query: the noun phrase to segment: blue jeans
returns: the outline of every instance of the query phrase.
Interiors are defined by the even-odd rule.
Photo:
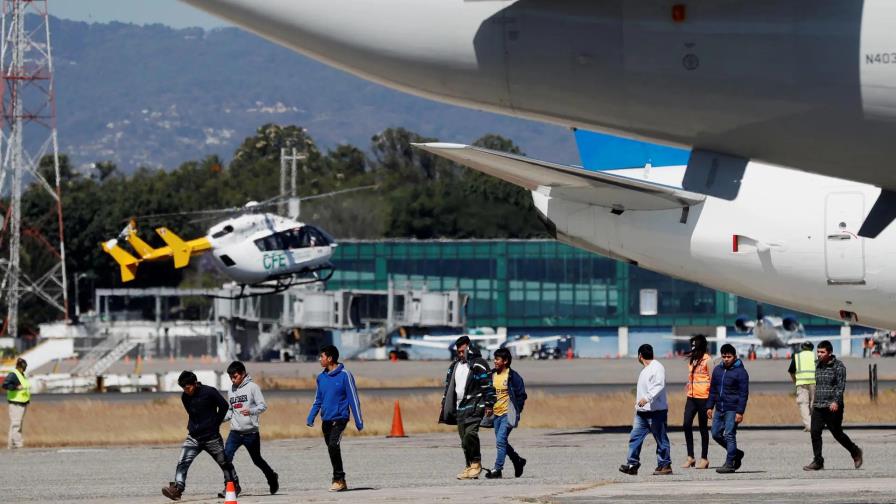
[[[736,411],[721,411],[716,408],[712,421],[712,428],[711,430],[713,439],[720,445],[727,450],[726,464],[732,466],[736,457],[737,451],[736,435],[737,425],[735,421]]]
[[[221,469],[224,475],[224,482],[231,481],[237,484],[239,483],[237,475],[231,461],[225,454],[224,443],[220,433],[212,437],[200,440],[188,435],[182,445],[182,449],[176,469],[175,480],[176,486],[183,490],[185,487],[187,475],[189,468],[196,457],[200,452],[205,451],[210,454]]]
[[[251,432],[243,433],[235,431],[231,431],[228,436],[224,449],[225,456],[227,460],[232,462],[234,454],[238,450],[240,446],[245,446],[253,462],[264,474],[269,483],[277,478],[276,474],[261,455],[261,441],[259,432]]]
[[[494,417],[493,425],[496,439],[496,449],[497,453],[496,460],[494,467],[495,470],[502,470],[505,462],[505,457],[509,456],[511,460],[515,462],[519,460],[520,456],[509,443],[508,438],[513,428],[509,423],[507,414]]]
[[[670,444],[667,434],[667,410],[659,410],[661,411],[636,412],[633,422],[629,445],[628,464],[640,467],[640,454],[643,443],[648,433],[652,434],[657,446],[657,466],[662,467],[671,465]]]

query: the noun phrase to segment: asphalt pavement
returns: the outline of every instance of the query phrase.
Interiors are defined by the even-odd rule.
[[[628,434],[614,430],[557,431],[520,429],[512,434],[511,443],[529,461],[523,477],[498,480],[459,481],[454,478],[464,464],[457,437],[450,433],[416,435],[403,439],[348,437],[342,441],[349,492],[337,494],[328,493],[330,467],[323,439],[313,438],[264,442],[264,454],[281,478],[281,493],[270,496],[261,472],[254,467],[243,449],[234,459],[244,490],[239,503],[346,502],[577,502],[676,503],[682,502],[879,503],[896,501],[892,454],[896,446],[896,432],[889,430],[856,430],[847,432],[865,451],[865,465],[857,471],[847,452],[825,433],[826,471],[804,472],[801,467],[810,461],[812,453],[809,435],[800,431],[758,430],[740,432],[739,444],[747,453],[742,469],[734,475],[719,475],[713,470],[679,469],[685,454],[682,433],[671,433],[674,474],[670,476],[650,476],[654,461],[654,443],[649,440],[642,451],[643,471],[639,476],[626,476],[616,469],[626,458]],[[172,479],[180,448],[176,445],[153,447],[105,448],[27,449],[15,452],[1,451],[4,502],[168,503],[159,490]],[[208,455],[200,453],[190,471],[184,502],[221,502],[214,496],[223,486],[221,473]],[[485,429],[481,434],[485,466],[491,465],[495,454],[493,432]],[[713,444],[709,457],[713,468],[721,464],[724,452]]]

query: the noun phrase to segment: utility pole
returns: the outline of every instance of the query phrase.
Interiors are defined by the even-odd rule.
[[[25,295],[34,294],[61,312],[68,321],[68,301],[56,118],[54,83],[47,4],[46,0],[2,0],[2,42],[0,46],[0,66],[2,91],[0,141],[0,194],[9,195],[10,206],[5,212],[0,240],[9,239],[9,256],[1,259],[2,280],[0,291],[7,308],[5,331],[11,337],[18,337],[18,312],[21,300]],[[22,226],[21,198],[26,182],[36,184],[51,196],[53,219],[59,235],[46,237],[38,230]],[[22,234],[34,238],[36,243],[50,254],[49,266],[41,271],[23,271],[21,261]],[[40,170],[42,160],[45,173]]]
[[[306,153],[299,154],[297,149],[293,148],[291,149],[281,148],[280,196],[286,195],[287,173],[287,169],[289,169],[289,178],[290,184],[288,206],[285,201],[278,205],[279,214],[287,216],[294,219],[298,217],[300,212],[300,199],[297,195],[296,182],[298,161],[303,161],[308,158]]]

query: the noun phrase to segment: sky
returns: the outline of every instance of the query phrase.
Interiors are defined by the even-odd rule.
[[[160,23],[177,28],[197,26],[207,29],[229,25],[224,22],[177,0],[48,0],[48,8],[51,15],[61,18],[89,22],[103,22],[116,21],[143,24]]]

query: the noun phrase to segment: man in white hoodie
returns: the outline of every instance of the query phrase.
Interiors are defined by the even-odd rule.
[[[636,475],[640,466],[640,454],[643,442],[648,433],[652,434],[657,444],[657,467],[653,473],[655,475],[672,475],[670,445],[667,433],[668,404],[665,387],[665,371],[663,366],[655,360],[652,346],[646,343],[638,348],[638,360],[644,367],[639,376],[637,388],[635,415],[630,436],[629,451],[627,463],[620,466],[619,470],[625,474]]]
[[[230,407],[224,421],[230,420],[230,431],[225,446],[225,455],[228,461],[232,461],[234,455],[240,446],[245,446],[253,462],[264,474],[267,480],[271,494],[275,494],[279,488],[278,476],[263,458],[261,454],[261,443],[258,416],[268,409],[260,388],[248,375],[244,364],[239,361],[234,361],[228,367],[227,372],[233,385],[228,391],[228,400]],[[225,493],[221,493],[218,497],[223,498]]]

